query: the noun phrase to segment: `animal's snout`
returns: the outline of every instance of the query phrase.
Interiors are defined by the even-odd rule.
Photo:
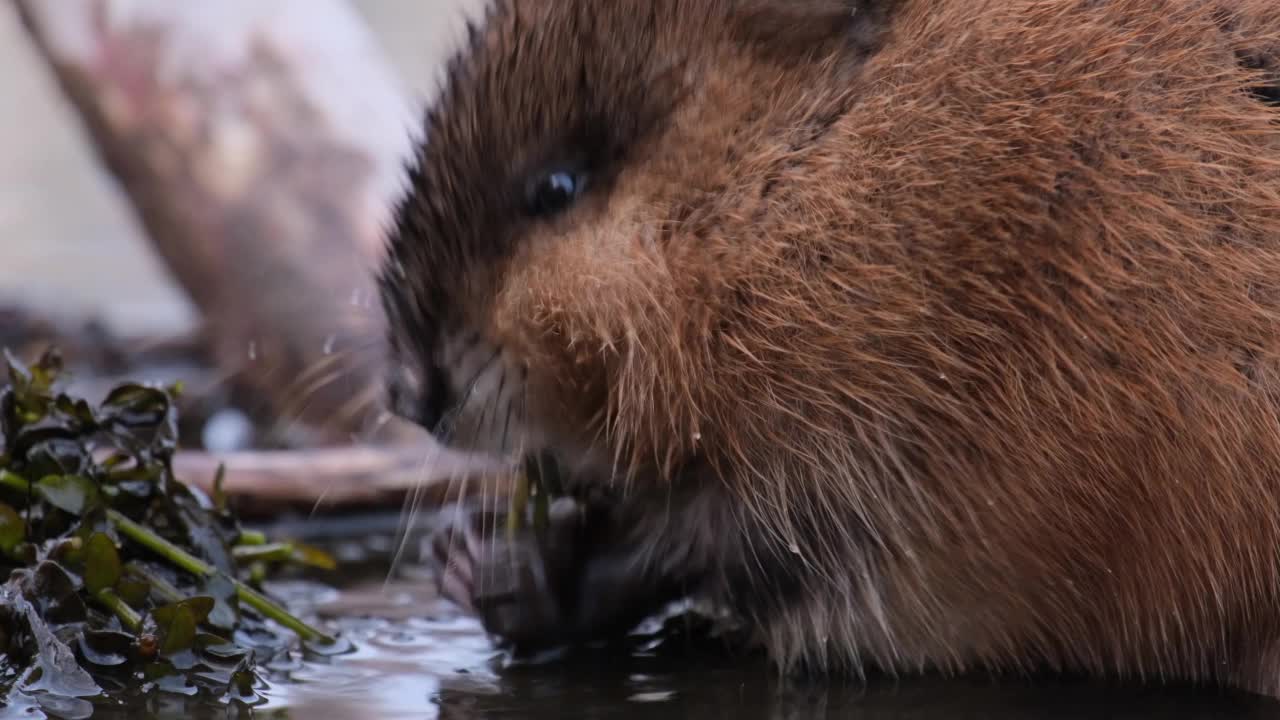
[[[422,334],[402,346],[413,351],[397,350],[387,369],[386,397],[391,410],[398,415],[423,427],[443,446],[465,451],[502,454],[526,442],[523,421],[527,400],[525,373],[521,365],[512,365],[502,346],[477,331],[464,333],[441,333],[437,336]]]
[[[402,365],[394,369],[388,384],[389,404],[395,413],[421,426],[433,434],[437,434],[445,414],[455,405],[456,398],[450,386],[445,373],[436,363],[428,363],[419,368]]]

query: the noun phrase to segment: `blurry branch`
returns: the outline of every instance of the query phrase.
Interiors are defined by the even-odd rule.
[[[191,452],[175,455],[174,472],[186,482],[211,494],[219,464],[226,466],[222,490],[230,497],[253,498],[253,506],[241,505],[236,509],[248,516],[289,508],[311,511],[318,502],[328,507],[401,505],[406,498],[406,489],[422,487],[412,497],[416,507],[430,509],[465,496],[495,502],[506,495],[506,468],[496,463],[484,463],[454,454],[424,453],[421,448],[351,447],[313,449],[305,452],[243,452],[222,456]]]
[[[364,23],[343,0],[220,0],[213,2],[113,0],[10,0],[89,136],[102,163],[115,176],[159,255],[202,315],[202,342],[217,376],[228,378],[233,399],[260,424],[283,430],[286,446],[330,446],[328,454],[250,453],[228,459],[227,490],[283,502],[374,500],[425,483],[468,475],[468,465],[380,411],[383,323],[373,281],[390,212],[416,125],[410,104]],[[213,478],[215,456],[189,452],[180,461],[180,476],[197,483]],[[350,445],[353,438],[373,439],[412,440],[407,457],[398,442],[364,450]]]
[[[81,119],[104,165],[117,178],[156,250],[204,317],[206,339],[216,366],[245,390],[246,405],[260,418],[318,433],[307,442],[342,443],[367,429],[375,404],[382,328],[371,276],[381,253],[383,227],[409,145],[412,120],[407,101],[362,21],[342,0],[221,0],[215,3],[107,0],[14,0],[26,28]]]

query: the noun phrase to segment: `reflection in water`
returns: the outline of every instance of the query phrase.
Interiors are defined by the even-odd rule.
[[[365,560],[354,564],[367,573],[363,578],[346,573],[341,593],[308,582],[278,583],[271,589],[303,614],[313,611],[338,623],[357,650],[337,657],[277,658],[268,662],[262,694],[267,703],[252,710],[223,706],[217,698],[153,693],[141,698],[126,695],[136,683],[124,683],[121,693],[96,708],[93,718],[266,718],[270,720],[427,720],[568,719],[667,720],[728,717],[734,720],[815,720],[828,717],[864,720],[1091,720],[1098,717],[1119,720],[1280,720],[1280,703],[1263,699],[1181,689],[1106,689],[1079,684],[973,680],[852,683],[784,682],[758,657],[737,657],[676,620],[668,624],[659,643],[637,641],[638,650],[587,651],[539,664],[514,665],[494,650],[476,622],[457,613],[434,596],[425,578],[411,574],[384,585],[384,564]],[[75,717],[35,701],[23,706],[0,707],[0,718]]]
[[[764,668],[698,667],[696,663],[675,663],[656,675],[638,674],[625,662],[614,665],[502,674],[497,692],[475,693],[442,680],[438,697],[440,718],[451,720],[486,720],[500,718],[603,718],[633,720],[728,717],[737,720],[816,720],[822,718],[856,718],[860,720],[1092,720],[1099,717],[1117,720],[1151,720],[1155,718],[1178,720],[1256,720],[1280,718],[1280,702],[1182,690],[1128,690],[1009,682],[998,686],[990,681],[924,681],[864,686],[836,683],[782,683]],[[661,695],[661,702],[636,702]]]
[[[1110,689],[1071,683],[994,682],[987,679],[855,683],[783,682],[759,657],[736,657],[694,632],[681,633],[673,620],[660,642],[630,652],[594,650],[537,664],[513,665],[492,648],[475,622],[461,616],[432,596],[422,579],[390,586],[385,594],[380,580],[352,587],[326,608],[325,613],[346,618],[343,624],[360,646],[360,651],[293,674],[302,684],[274,688],[274,702],[292,707],[287,717],[308,720],[370,718],[438,718],[446,720],[597,718],[628,720],[729,717],[735,720],[806,720],[833,717],[867,720],[1091,720],[1095,718],[1198,720],[1280,720],[1280,702],[1188,689]]]

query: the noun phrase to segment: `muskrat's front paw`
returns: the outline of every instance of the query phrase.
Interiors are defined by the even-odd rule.
[[[531,530],[522,530],[509,537],[504,518],[497,514],[461,511],[449,514],[431,538],[431,556],[441,594],[481,620],[486,631],[518,650],[535,650],[558,644],[568,639],[568,621],[563,610],[565,583],[573,572],[573,559],[555,555],[572,552],[572,544],[557,542],[547,536],[537,537]],[[573,520],[561,515],[547,532],[552,535],[570,530],[565,525]]]
[[[501,513],[460,510],[447,514],[432,538],[432,558],[442,594],[479,618],[487,631],[517,653],[536,652],[554,647],[617,638],[685,591],[680,577],[652,570],[653,548],[635,542],[608,507],[587,508],[565,497],[552,502],[545,526],[535,530],[529,526],[510,534]]]

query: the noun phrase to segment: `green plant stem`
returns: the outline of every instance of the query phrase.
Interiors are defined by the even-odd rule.
[[[534,503],[534,517],[533,522],[535,530],[540,533],[545,532],[549,524],[549,498],[546,492],[539,485],[533,499]]]
[[[162,577],[152,572],[144,566],[135,562],[126,563],[125,569],[127,573],[134,575],[147,583],[153,593],[166,603],[176,603],[186,599],[184,594]]]
[[[178,567],[200,577],[208,577],[218,574],[217,570],[203,561],[189,554],[113,509],[108,509],[107,516],[124,535],[165,558]],[[267,617],[292,630],[305,639],[330,644],[336,642],[333,638],[298,619],[272,601],[235,578],[230,578],[241,600]]]
[[[23,493],[31,493],[31,485],[28,481],[12,472],[7,470],[0,470],[0,486],[8,487],[16,491]]]
[[[118,617],[128,630],[137,634],[142,626],[142,616],[132,608],[110,588],[103,588],[93,595],[94,599],[112,612]]]
[[[231,549],[236,561],[247,562],[257,561],[272,562],[284,562],[290,560],[293,556],[295,549],[291,543],[273,543],[261,545],[237,546]]]
[[[530,495],[530,481],[527,473],[521,473],[516,480],[513,494],[510,501],[506,528],[509,540],[513,540],[518,532],[522,529]]]
[[[237,546],[259,546],[267,544],[267,538],[263,532],[251,530],[242,530],[237,542]]]
[[[109,508],[106,512],[109,519],[129,538],[160,555],[187,572],[201,577],[213,575],[217,570],[200,559],[191,555],[115,510]]]

